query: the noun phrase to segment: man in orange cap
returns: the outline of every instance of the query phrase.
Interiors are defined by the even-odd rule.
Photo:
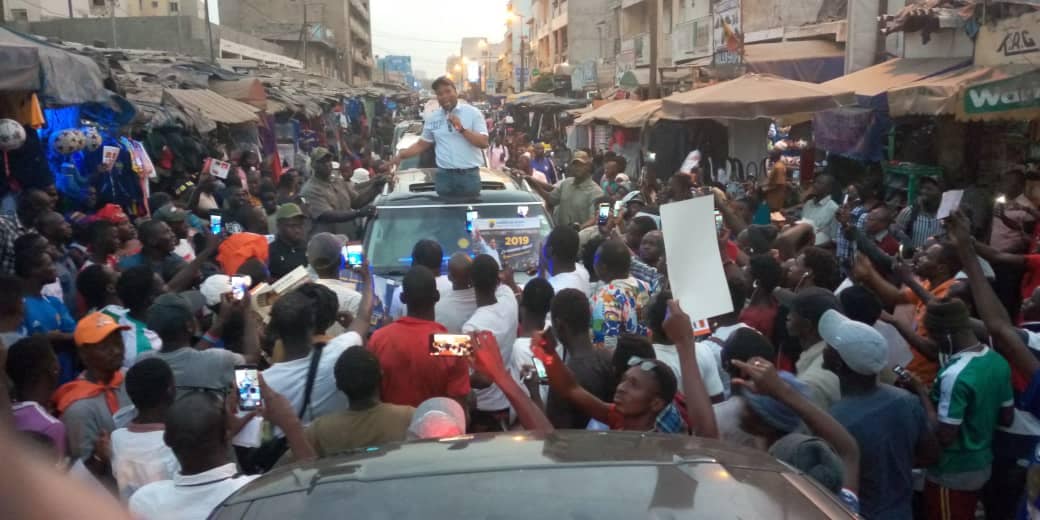
[[[78,322],[74,332],[74,340],[85,370],[78,378],[59,387],[52,397],[58,415],[65,425],[68,436],[68,453],[73,460],[79,458],[96,476],[105,477],[110,475],[107,442],[108,435],[116,426],[112,416],[120,409],[131,404],[123,384],[124,376],[120,369],[123,363],[124,347],[121,332],[126,329],[109,316],[99,311],[86,316]]]

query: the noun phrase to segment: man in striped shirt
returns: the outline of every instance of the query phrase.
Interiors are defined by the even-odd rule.
[[[929,238],[943,234],[942,223],[936,216],[942,197],[942,190],[937,179],[929,177],[921,177],[919,180],[917,201],[902,210],[896,218],[895,227],[896,235],[905,247],[919,248],[925,244]]]

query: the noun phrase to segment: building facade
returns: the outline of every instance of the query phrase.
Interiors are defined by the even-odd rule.
[[[302,0],[220,0],[220,18],[223,24],[243,32],[274,41],[295,51],[297,59],[306,62],[309,69],[355,84],[366,84],[372,82],[375,65],[372,52],[370,0],[347,0],[325,3]]]

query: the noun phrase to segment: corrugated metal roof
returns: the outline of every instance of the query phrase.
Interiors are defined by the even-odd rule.
[[[217,123],[235,124],[253,122],[257,121],[256,113],[258,109],[252,106],[223,96],[207,89],[195,89],[191,90],[175,89],[164,90],[179,104],[197,110],[205,117]]]

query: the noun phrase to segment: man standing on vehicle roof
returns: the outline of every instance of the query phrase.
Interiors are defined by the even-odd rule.
[[[423,133],[420,140],[397,155],[392,162],[398,166],[402,160],[419,155],[435,145],[436,162],[438,169],[435,179],[436,194],[443,196],[474,196],[479,194],[481,188],[479,168],[484,163],[481,150],[489,147],[489,136],[485,120],[480,111],[471,105],[458,103],[458,95],[454,83],[446,77],[439,77],[432,85],[442,110],[432,110],[425,113]]]

